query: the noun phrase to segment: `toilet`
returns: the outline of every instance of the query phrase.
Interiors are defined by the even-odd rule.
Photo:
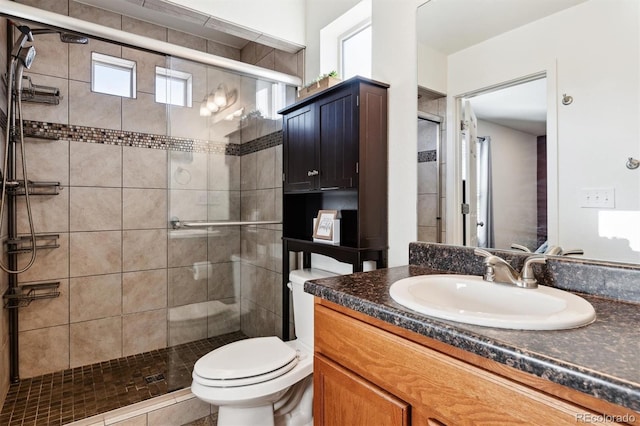
[[[214,350],[201,358],[194,365],[191,391],[199,399],[219,407],[217,426],[311,426],[313,422],[312,412],[313,384],[312,380],[313,364],[313,296],[304,292],[303,285],[307,280],[336,276],[334,273],[318,269],[291,270],[288,285],[293,294],[293,306],[296,334],[296,340],[285,342],[274,336],[252,338],[231,343]]]

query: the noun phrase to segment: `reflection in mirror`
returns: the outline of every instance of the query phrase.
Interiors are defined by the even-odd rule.
[[[442,166],[444,159],[442,155],[442,141],[446,131],[445,117],[446,113],[446,98],[441,94],[421,89],[418,95],[418,153],[417,157],[418,165],[418,239],[422,241],[439,243],[445,241],[444,224],[444,204],[442,180]]]
[[[481,93],[461,100],[477,119],[477,135],[473,147],[464,146],[462,158],[463,184],[465,188],[470,166],[471,152],[475,154],[475,187],[463,192],[465,203],[476,203],[477,219],[471,230],[463,229],[464,241],[480,247],[508,249],[514,244],[522,245],[530,251],[536,251],[547,239],[546,150],[546,77]],[[476,232],[477,242],[472,243],[473,239],[468,233]]]
[[[463,198],[462,160],[466,155],[459,130],[464,114],[464,100],[469,100],[473,109],[481,110],[473,103],[485,93],[537,76],[545,76],[546,134],[532,133],[535,137],[546,136],[546,185],[536,180],[541,173],[543,156],[533,151],[498,160],[497,138],[479,125],[478,137],[489,136],[491,147],[494,226],[498,226],[500,214],[505,213],[512,233],[503,239],[497,231],[493,243],[483,244],[506,248],[515,243],[534,251],[545,241],[559,253],[577,249],[583,250],[585,258],[640,263],[640,170],[626,168],[627,158],[640,156],[640,78],[640,2],[633,0],[558,0],[550,3],[533,0],[483,2],[472,0],[431,0],[418,9],[418,83],[420,88],[446,94],[447,105],[446,120],[451,124],[443,138],[442,160],[444,209],[446,243],[456,244],[470,243],[478,222],[464,221],[461,214]],[[525,178],[508,172],[498,178],[497,163],[518,167],[518,160],[528,156],[529,165],[536,163],[535,177],[526,183],[536,194],[535,207],[529,203],[525,213],[497,204],[497,182],[506,187]],[[542,188],[546,186],[546,238],[544,234],[544,206],[536,200]],[[524,197],[524,189],[510,186],[515,197]],[[489,128],[495,124],[485,117],[484,121]],[[524,208],[525,202],[521,200],[514,204]],[[531,223],[536,223],[534,236]]]

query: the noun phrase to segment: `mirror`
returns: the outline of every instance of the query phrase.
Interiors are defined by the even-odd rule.
[[[546,117],[546,156],[527,154],[531,165],[543,159],[547,164],[538,167],[546,172],[546,184],[541,170],[525,184],[546,190],[546,209],[538,204],[525,210],[504,215],[515,232],[504,240],[494,240],[492,246],[503,248],[515,243],[534,251],[543,241],[568,249],[583,249],[585,258],[640,264],[640,169],[629,168],[629,158],[640,158],[640,67],[640,4],[634,0],[558,0],[550,3],[531,0],[480,2],[473,0],[431,0],[418,8],[418,76],[419,90],[446,94],[442,159],[444,203],[441,213],[446,225],[446,243],[463,244],[465,227],[461,207],[463,200],[463,160],[466,154],[463,146],[464,132],[457,132],[461,125],[446,125],[464,120],[464,102],[469,99],[471,104],[497,89],[545,77]],[[531,232],[520,227],[535,215],[536,228],[546,224],[546,239],[523,237]],[[493,136],[492,164],[516,164],[523,156],[508,156],[501,148],[502,159],[497,158],[497,139]],[[522,179],[500,177],[500,184],[509,185],[514,194],[523,194]],[[507,213],[511,207],[502,204],[494,197],[493,212]],[[513,128],[508,122],[502,122],[502,127]],[[484,117],[484,121],[494,124],[495,120]],[[539,215],[546,211],[546,223]]]

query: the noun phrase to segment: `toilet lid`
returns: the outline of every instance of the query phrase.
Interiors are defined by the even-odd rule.
[[[256,381],[255,377],[267,374],[271,377],[276,377],[285,373],[297,364],[296,350],[275,336],[268,337],[252,338],[231,343],[214,350],[201,358],[194,364],[194,374],[207,381],[236,381],[240,379],[249,379],[241,381],[254,383],[264,380],[263,376]],[[237,383],[233,386],[243,385]]]

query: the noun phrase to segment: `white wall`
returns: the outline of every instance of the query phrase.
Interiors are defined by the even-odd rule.
[[[612,217],[640,209],[640,173],[626,169],[625,162],[628,156],[640,157],[639,106],[640,1],[635,0],[592,0],[448,56],[448,96],[454,96],[541,71],[547,70],[550,101],[549,129],[555,128],[557,116],[557,133],[547,132],[548,150],[557,150],[557,166],[551,161],[548,169],[550,176],[558,172],[557,196],[550,192],[550,204],[558,204],[557,232],[550,234],[551,242],[567,248],[583,248],[587,257],[639,262],[640,254],[629,249],[628,236],[622,235],[617,239],[599,235],[603,224],[597,209],[580,207],[581,188],[614,187],[616,199],[615,212],[609,212]],[[574,102],[566,107],[560,103],[563,93],[573,96]],[[453,139],[447,138],[448,149],[454,149]],[[638,224],[630,223],[627,229],[633,229]],[[453,109],[448,113],[453,118]]]
[[[478,120],[478,136],[491,136],[491,146],[495,243],[496,248],[509,249],[512,243],[524,245],[534,250],[536,249],[537,233],[537,137],[523,132],[518,131],[490,122]]]
[[[418,73],[417,77],[419,86],[444,94],[447,90],[447,56],[441,52],[430,47],[422,43],[418,42],[417,49]]]
[[[170,1],[188,8],[197,10],[207,14],[275,37],[301,45],[305,45],[305,1],[299,0],[175,0]]]
[[[372,73],[373,78],[390,84],[388,121],[389,159],[389,266],[408,264],[408,243],[417,239],[417,127],[416,123],[417,111],[417,59],[416,26],[417,3],[413,1],[372,0],[372,38],[373,42]]]

